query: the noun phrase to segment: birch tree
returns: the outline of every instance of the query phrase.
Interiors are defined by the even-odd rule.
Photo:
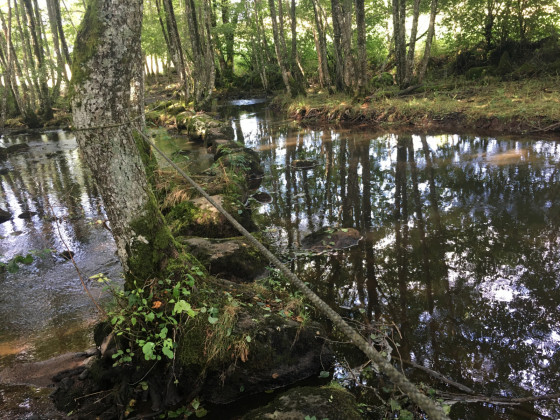
[[[73,116],[77,140],[85,161],[90,168],[103,200],[117,248],[118,255],[123,265],[126,277],[126,287],[132,288],[135,282],[141,282],[157,276],[169,258],[177,255],[172,237],[159,210],[148,183],[145,164],[149,159],[149,152],[132,130],[129,116],[141,109],[131,102],[131,86],[135,69],[142,68],[142,57],[140,47],[142,16],[142,0],[91,0],[78,33],[74,50],[72,73],[72,98]]]

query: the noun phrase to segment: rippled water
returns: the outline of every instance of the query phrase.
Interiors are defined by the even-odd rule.
[[[71,251],[87,285],[96,299],[105,299],[102,289],[96,282],[89,280],[89,276],[102,272],[115,280],[119,280],[120,267],[111,235],[102,222],[104,218],[103,206],[88,172],[82,168],[76,142],[72,136],[61,131],[35,135],[21,135],[2,139],[2,147],[25,142],[29,146],[29,150],[11,155],[0,163],[0,207],[12,213],[12,219],[0,225],[0,261],[6,263],[18,256],[33,255],[32,264],[18,264],[19,268],[14,274],[4,269],[0,277],[0,368],[16,361],[41,360],[63,352],[82,350],[91,345],[91,329],[87,328],[97,320],[96,309],[85,293],[74,266],[60,254],[66,251]],[[31,218],[19,218],[25,212],[32,212]]]
[[[401,357],[438,371],[488,396],[523,397],[559,392],[560,380],[560,142],[535,138],[498,139],[478,136],[383,134],[362,130],[314,130],[275,120],[273,111],[254,109],[243,110],[234,121],[238,138],[261,153],[266,175],[262,188],[273,196],[273,203],[261,206],[259,220],[271,239],[286,249],[293,268],[328,302],[350,318],[371,325],[392,324]],[[452,414],[454,418],[532,418],[535,412],[544,417],[560,418],[558,400],[528,404],[514,409],[479,404],[455,405]],[[301,251],[300,243],[307,234],[326,226],[358,229],[364,237],[356,248],[312,256]],[[310,170],[293,170],[294,160],[315,160],[319,164]],[[349,373],[341,364],[337,370],[337,377],[345,383]]]

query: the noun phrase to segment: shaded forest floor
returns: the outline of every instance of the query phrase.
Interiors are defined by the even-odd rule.
[[[560,133],[560,76],[514,81],[502,81],[496,78],[478,81],[470,81],[463,79],[427,83],[409,94],[400,94],[396,86],[380,89],[363,99],[357,99],[344,95],[330,95],[325,91],[314,91],[309,93],[307,97],[290,98],[285,95],[277,97],[274,102],[276,106],[286,109],[290,116],[305,124],[331,124],[375,126],[384,130],[450,130],[457,129],[472,131],[500,132],[514,134],[539,133]]]

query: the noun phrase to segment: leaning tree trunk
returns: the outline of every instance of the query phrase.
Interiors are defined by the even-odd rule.
[[[146,148],[136,144],[129,118],[134,111],[131,102],[131,85],[136,64],[142,60],[139,46],[142,20],[142,0],[91,0],[78,33],[74,50],[72,73],[72,107],[77,140],[86,162],[90,168],[103,200],[116,244],[118,254],[125,270],[126,287],[131,288],[136,281],[142,284],[145,280],[156,277],[165,265],[168,258],[176,255],[172,237],[158,208],[147,181],[146,170],[140,150],[146,152]]]

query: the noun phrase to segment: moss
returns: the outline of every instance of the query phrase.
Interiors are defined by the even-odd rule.
[[[157,204],[153,194],[149,193],[150,197],[142,216],[138,218],[131,223],[131,228],[138,235],[144,238],[144,240],[136,240],[132,245],[132,249],[128,250],[130,257],[128,261],[129,269],[125,277],[125,288],[132,289],[134,286],[134,280],[139,279],[143,282],[144,280],[152,278],[159,278],[161,274],[161,270],[167,262],[170,256],[176,256],[177,250],[177,244],[174,239],[169,228],[166,224]]]
[[[265,407],[259,408],[251,411],[245,415],[242,419],[258,419],[281,418],[291,419],[312,417],[320,419],[325,418],[333,420],[342,420],[359,419],[363,418],[360,412],[354,396],[344,389],[330,386],[323,387],[302,387],[294,388],[281,394]]]
[[[85,79],[89,77],[90,70],[86,64],[95,54],[99,45],[99,39],[105,31],[105,26],[100,17],[101,0],[89,0],[85,14],[77,33],[74,50],[71,71],[72,77],[69,94],[73,98],[75,86],[81,85]]]

